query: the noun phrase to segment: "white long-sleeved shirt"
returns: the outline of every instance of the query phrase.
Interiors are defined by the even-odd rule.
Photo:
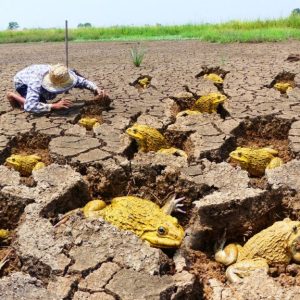
[[[17,88],[23,85],[27,85],[27,93],[24,108],[25,111],[37,113],[47,112],[51,110],[51,104],[47,104],[46,101],[55,98],[58,93],[52,93],[46,90],[42,86],[42,82],[45,74],[49,72],[51,66],[49,65],[36,64],[27,67],[17,73],[14,78],[15,87]],[[92,91],[97,91],[97,86],[92,82],[70,70],[75,76],[77,80],[74,86],[76,88],[81,88],[88,89]]]

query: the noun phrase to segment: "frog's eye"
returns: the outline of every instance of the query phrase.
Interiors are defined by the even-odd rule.
[[[15,158],[11,158],[11,159],[14,163],[15,159]]]
[[[299,230],[297,230],[297,226],[293,226],[292,231],[293,229],[294,234],[295,233]]]
[[[159,226],[157,230],[157,233],[160,235],[164,235],[168,232],[167,231],[163,226]]]
[[[137,129],[132,129],[133,134],[134,133],[137,133]]]
[[[243,155],[241,154],[243,153],[239,152],[236,154],[240,157]]]

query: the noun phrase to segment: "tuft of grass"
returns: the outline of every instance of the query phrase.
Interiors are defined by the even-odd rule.
[[[122,26],[102,27],[78,28],[69,30],[69,41],[130,41],[153,40],[173,40],[196,39],[204,41],[223,43],[240,42],[254,42],[277,41],[292,39],[300,40],[300,15],[295,14],[289,17],[269,20],[241,21],[232,21],[216,24],[193,24],[166,26],[159,25],[149,26]],[[10,30],[0,31],[0,43],[33,42],[49,42],[64,41],[64,29],[36,29]]]
[[[136,46],[130,50],[132,61],[135,66],[138,67],[140,66],[143,60],[145,52],[145,49],[140,48]]]

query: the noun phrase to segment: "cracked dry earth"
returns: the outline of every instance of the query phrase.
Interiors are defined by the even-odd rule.
[[[129,53],[132,43],[70,43],[70,64],[87,77],[107,89],[113,101],[109,107],[100,107],[88,91],[72,90],[68,97],[84,105],[59,114],[36,116],[9,107],[4,94],[12,88],[12,78],[17,71],[32,63],[52,63],[63,62],[64,48],[62,43],[48,44],[0,45],[0,98],[0,228],[12,230],[11,239],[0,244],[0,260],[9,252],[9,260],[2,269],[0,275],[0,299],[102,299],[113,300],[172,299],[300,299],[300,267],[293,263],[287,266],[272,266],[268,275],[258,272],[237,284],[229,284],[225,278],[225,268],[214,261],[213,251],[215,243],[226,229],[228,242],[238,242],[242,244],[257,232],[286,217],[297,220],[300,212],[300,91],[299,62],[285,61],[289,55],[298,51],[300,42],[219,45],[192,41],[172,42],[146,42],[147,54],[141,68],[135,68],[130,60]],[[63,213],[82,206],[94,197],[101,197],[108,202],[114,197],[128,194],[146,198],[162,205],[172,192],[184,197],[186,214],[175,214],[186,233],[180,249],[163,250],[150,247],[130,232],[122,231],[102,220],[86,220],[76,213],[60,226],[54,226]],[[271,146],[277,149],[285,165],[269,171],[261,178],[251,177],[228,159],[229,153],[238,146]],[[135,122],[148,125],[161,131],[173,145],[186,151],[188,158],[152,153],[138,153],[136,144],[125,135],[125,130]],[[205,95],[212,92],[220,92],[228,97],[223,106],[223,113],[189,115],[176,117],[178,102],[185,103],[189,97]],[[33,172],[32,176],[25,178],[6,166],[5,159],[13,153],[39,154],[47,167]],[[77,124],[81,117],[90,115],[102,121],[100,125],[88,131]],[[282,94],[273,87],[276,81],[292,79],[294,88]],[[201,76],[210,72],[218,73],[224,80],[223,85],[215,84]],[[151,77],[151,84],[145,88],[136,88],[132,83],[142,76]]]

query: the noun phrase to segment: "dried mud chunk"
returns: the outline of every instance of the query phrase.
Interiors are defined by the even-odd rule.
[[[104,287],[109,281],[113,276],[114,274],[120,270],[120,268],[117,264],[109,262],[107,263],[103,263],[100,268],[96,270],[90,274],[83,280],[79,283],[79,289],[94,291],[92,292],[102,291]]]
[[[100,292],[94,293],[91,294],[87,292],[77,291],[74,295],[73,300],[114,300],[116,299],[112,296],[104,292]]]
[[[250,276],[245,278],[242,283],[238,284],[232,284],[228,286],[215,279],[210,280],[209,284],[212,290],[211,299],[218,300],[247,299],[247,300],[258,299],[298,299],[300,296],[300,289],[298,286],[288,287],[283,287],[272,278],[268,275],[263,272],[258,270]]]
[[[151,276],[145,273],[140,272],[136,272],[132,270],[128,269],[124,269],[119,271],[106,286],[106,289],[117,295],[122,299],[126,300],[139,299],[146,299],[150,298],[155,299],[167,299],[171,297],[175,290],[175,283],[170,276]]]
[[[11,276],[4,277],[0,279],[0,294],[2,299],[8,299],[6,300],[15,299],[45,299],[60,300],[58,298],[49,291],[48,291],[43,287],[42,282],[37,279],[26,274],[21,273],[17,272],[10,275]]]
[[[292,160],[287,163],[279,168],[275,169],[267,170],[266,172],[266,176],[269,183],[272,184],[273,188],[287,187],[298,192],[300,191],[300,161],[298,160]]]
[[[63,137],[59,137],[52,139],[49,145],[50,152],[53,156],[57,156],[57,160],[61,155],[62,159],[67,159],[73,156],[86,152],[87,150],[91,150],[100,146],[101,145],[98,139],[94,138],[85,137],[67,136],[61,136]]]
[[[286,61],[292,62],[296,62],[300,60],[300,54],[291,54],[287,57]]]

